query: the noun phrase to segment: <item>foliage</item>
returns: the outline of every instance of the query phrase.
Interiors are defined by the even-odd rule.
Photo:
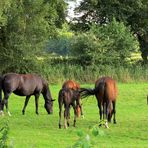
[[[127,1],[117,0],[113,1],[95,0],[86,0],[81,2],[80,6],[76,9],[77,13],[81,11],[83,15],[81,17],[77,18],[76,25],[77,25],[76,29],[83,29],[88,30],[90,26],[89,25],[93,23],[100,24],[107,24],[113,20],[113,18],[116,18],[117,21],[124,22],[125,25],[127,26],[131,26],[132,31],[136,34],[138,35],[142,53],[143,57],[146,61],[147,60],[148,52],[147,48],[148,44],[148,27],[148,21],[147,17],[148,9],[148,1],[146,0],[142,0],[130,1],[132,0]]]
[[[8,121],[7,121],[2,122],[1,120],[0,127],[0,148],[7,148],[8,132],[9,132]]]
[[[110,76],[121,82],[147,82],[148,80],[148,74],[147,76],[148,70],[148,65],[143,65],[143,66],[139,63],[135,63],[128,65],[112,65],[102,64],[104,65],[98,64],[85,67],[83,66],[78,63],[82,61],[78,61],[76,57],[76,59],[64,58],[53,59],[55,58],[46,61],[46,63],[42,68],[41,74],[51,83],[55,84],[58,83],[62,83],[66,80],[68,79],[72,79],[82,83],[91,83],[95,81],[97,79],[102,76]],[[74,62],[78,62],[77,64]]]
[[[11,0],[6,0],[4,1],[0,1],[0,29],[1,29],[1,27],[5,25],[7,22],[7,15],[6,17],[5,13],[9,8],[11,4]],[[1,31],[1,30],[0,30],[0,31]]]
[[[64,6],[62,10],[60,13],[58,9],[57,11],[57,5],[60,5],[60,3],[65,3],[61,0],[62,1],[50,1],[38,0],[34,1],[26,0],[19,1],[15,0],[16,1],[11,1],[11,6],[6,12],[4,8],[2,11],[3,16],[5,16],[5,23],[3,23],[3,25],[0,29],[0,48],[1,46],[0,60],[1,72],[5,73],[6,72],[18,72],[22,73],[33,72],[39,72],[40,70],[40,61],[37,60],[37,56],[40,55],[42,50],[44,49],[48,39],[50,36],[50,38],[57,35],[54,30],[56,30],[57,24],[56,26],[57,20],[60,22],[59,16],[62,12],[63,13],[65,7]],[[61,20],[61,25],[63,21],[64,20]],[[51,12],[55,12],[54,14]]]
[[[131,53],[132,53],[138,49],[138,43],[136,39],[132,33],[130,31],[129,27],[124,27],[126,26],[122,23],[118,22],[114,19],[111,23],[103,26],[94,25],[87,33],[81,33],[77,36],[75,36],[74,41],[73,39],[71,47],[72,49],[72,53],[80,58],[84,66],[87,65],[104,64],[112,65],[119,64],[125,64],[126,60],[131,57]]]
[[[54,53],[56,53],[58,55],[64,55],[64,56],[69,54],[70,46],[71,41],[73,36],[74,36],[73,32],[70,31],[68,24],[64,23],[66,24],[63,24],[62,29],[58,29],[58,34],[56,38],[54,38],[50,39],[47,45],[47,52]]]
[[[77,132],[77,136],[78,134],[79,138],[72,147],[73,148],[89,148],[95,146],[96,142],[95,143],[94,137],[99,138],[99,136],[103,136],[105,135],[103,130],[102,130],[97,126],[99,125],[94,125],[96,126],[90,127],[90,128],[88,132],[88,133],[83,132],[85,131],[79,130]]]

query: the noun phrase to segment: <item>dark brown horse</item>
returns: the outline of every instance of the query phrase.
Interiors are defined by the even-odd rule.
[[[97,100],[100,114],[100,120],[102,120],[102,113],[103,115],[103,119],[107,118],[107,119],[110,123],[113,114],[114,114],[114,118],[113,120],[115,124],[116,122],[116,104],[117,90],[117,86],[116,81],[109,77],[103,77],[99,79],[98,79],[95,84],[95,88],[94,89],[90,89],[82,88],[80,92],[82,96],[82,97],[86,97],[91,95],[95,95]]]
[[[59,128],[61,128],[61,123],[62,109],[63,103],[64,105],[64,109],[65,107],[64,114],[64,128],[67,128],[67,124],[69,127],[69,122],[70,106],[72,106],[74,110],[74,122],[73,126],[75,127],[76,121],[76,116],[78,116],[79,112],[77,111],[79,104],[80,106],[79,102],[78,97],[79,99],[80,94],[78,90],[69,89],[65,88],[62,88],[59,92],[58,100],[59,106]]]
[[[79,92],[80,88],[80,85],[76,82],[72,80],[67,80],[67,82],[66,80],[62,86],[63,89],[69,89],[78,90]],[[81,101],[80,99],[80,95],[78,96],[79,98],[78,99],[80,102],[79,101],[80,106],[77,107],[80,107],[76,109],[81,111],[81,116],[84,117],[83,112]]]
[[[2,93],[2,89],[4,93],[4,98],[2,101],[2,96],[1,94],[0,96],[0,110],[3,110],[5,104],[6,108],[6,110],[9,114],[8,107],[8,99],[10,95],[12,92],[17,95],[22,96],[26,96],[26,98],[22,112],[24,115],[25,113],[25,109],[31,96],[33,95],[35,96],[36,114],[38,114],[38,100],[41,93],[42,93],[43,96],[45,101],[45,105],[44,106],[49,115],[50,114],[53,112],[53,101],[54,101],[51,96],[50,89],[49,91],[48,83],[43,79],[39,76],[35,74],[25,74],[7,73],[9,74],[5,74],[0,80],[0,94]]]

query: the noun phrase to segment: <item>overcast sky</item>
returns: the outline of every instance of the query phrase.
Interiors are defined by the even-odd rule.
[[[72,1],[65,0],[68,4],[69,5],[68,8],[68,15],[67,19],[68,21],[72,19],[73,17],[78,16],[74,14],[74,11],[75,7],[79,5],[82,0],[78,0]]]

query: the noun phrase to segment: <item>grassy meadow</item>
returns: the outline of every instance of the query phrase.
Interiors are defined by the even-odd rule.
[[[23,116],[21,111],[24,104],[24,97],[20,97],[15,95],[11,95],[9,99],[9,109],[12,115],[9,117],[5,112],[5,116],[0,116],[0,123],[7,121],[9,127],[8,138],[7,142],[8,146],[16,148],[65,148],[72,147],[79,139],[78,133],[82,132],[84,136],[89,137],[92,147],[96,148],[125,147],[140,148],[148,147],[148,106],[146,100],[146,96],[148,93],[148,83],[118,83],[119,93],[117,103],[117,114],[116,118],[117,120],[117,124],[109,124],[110,129],[106,129],[103,127],[99,128],[102,134],[95,136],[90,132],[91,127],[92,127],[99,123],[99,117],[97,103],[96,99],[93,96],[83,100],[83,104],[84,114],[85,115],[84,119],[78,117],[76,124],[76,128],[72,127],[73,119],[73,110],[71,109],[70,127],[65,130],[63,126],[62,129],[58,129],[58,110],[59,112],[57,98],[59,90],[62,85],[51,85],[50,87],[53,98],[57,100],[54,103],[54,115],[47,115],[47,114],[44,108],[44,101],[42,96],[40,96],[39,105],[39,115],[35,115],[35,106],[34,97],[31,98],[26,109],[26,114]],[[81,87],[88,87],[92,88],[95,86],[92,84],[86,84]]]

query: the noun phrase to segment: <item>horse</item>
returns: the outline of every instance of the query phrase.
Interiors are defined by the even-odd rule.
[[[79,84],[76,82],[72,80],[68,80],[64,82],[62,86],[63,89],[69,89],[78,90],[79,92],[80,88],[80,84]],[[81,112],[81,116],[84,118],[83,112],[82,105],[83,104],[79,103],[80,105],[78,110],[82,111]],[[80,96],[77,97],[79,97],[78,99],[80,102]]]
[[[76,118],[80,112],[77,110],[79,105],[80,105],[80,103],[78,99],[80,95],[79,91],[77,90],[70,89],[66,88],[62,88],[59,92],[58,100],[59,108],[59,128],[61,128],[61,123],[62,109],[63,103],[64,105],[64,109],[65,107],[64,114],[64,128],[67,128],[67,124],[69,127],[69,118],[70,110],[70,106],[72,106],[74,110],[74,122],[73,126],[75,127],[76,123]]]
[[[115,80],[114,80],[110,77],[102,77],[95,82],[95,87],[96,88],[92,89],[81,88],[81,90],[80,92],[82,96],[82,98],[84,98],[91,95],[95,95],[97,100],[100,116],[100,120],[102,120],[102,112],[103,114],[103,119],[104,121],[106,117],[107,119],[108,120],[106,121],[111,122],[112,115],[114,114],[114,116],[113,121],[115,125],[116,123],[116,105],[117,91],[117,85]],[[105,126],[108,127],[108,125]]]
[[[6,107],[6,111],[7,111],[9,115],[11,115],[8,109],[8,99],[12,92],[17,95],[20,96],[26,96],[25,102],[24,105],[22,112],[23,116],[25,114],[25,110],[31,96],[34,95],[35,97],[36,114],[40,114],[38,112],[38,100],[41,93],[43,95],[45,102],[44,106],[48,114],[52,114],[53,110],[53,101],[54,101],[51,96],[50,89],[49,89],[47,81],[40,77],[39,75],[35,74],[21,74],[13,73],[9,73],[7,74],[6,74],[0,78],[0,109],[2,112],[4,108],[4,104]],[[2,101],[2,89],[4,93],[4,98]]]
[[[62,88],[66,88],[68,89],[71,88],[69,89],[79,90],[80,89],[80,85],[76,82],[72,80],[68,80],[64,82],[62,86]]]

